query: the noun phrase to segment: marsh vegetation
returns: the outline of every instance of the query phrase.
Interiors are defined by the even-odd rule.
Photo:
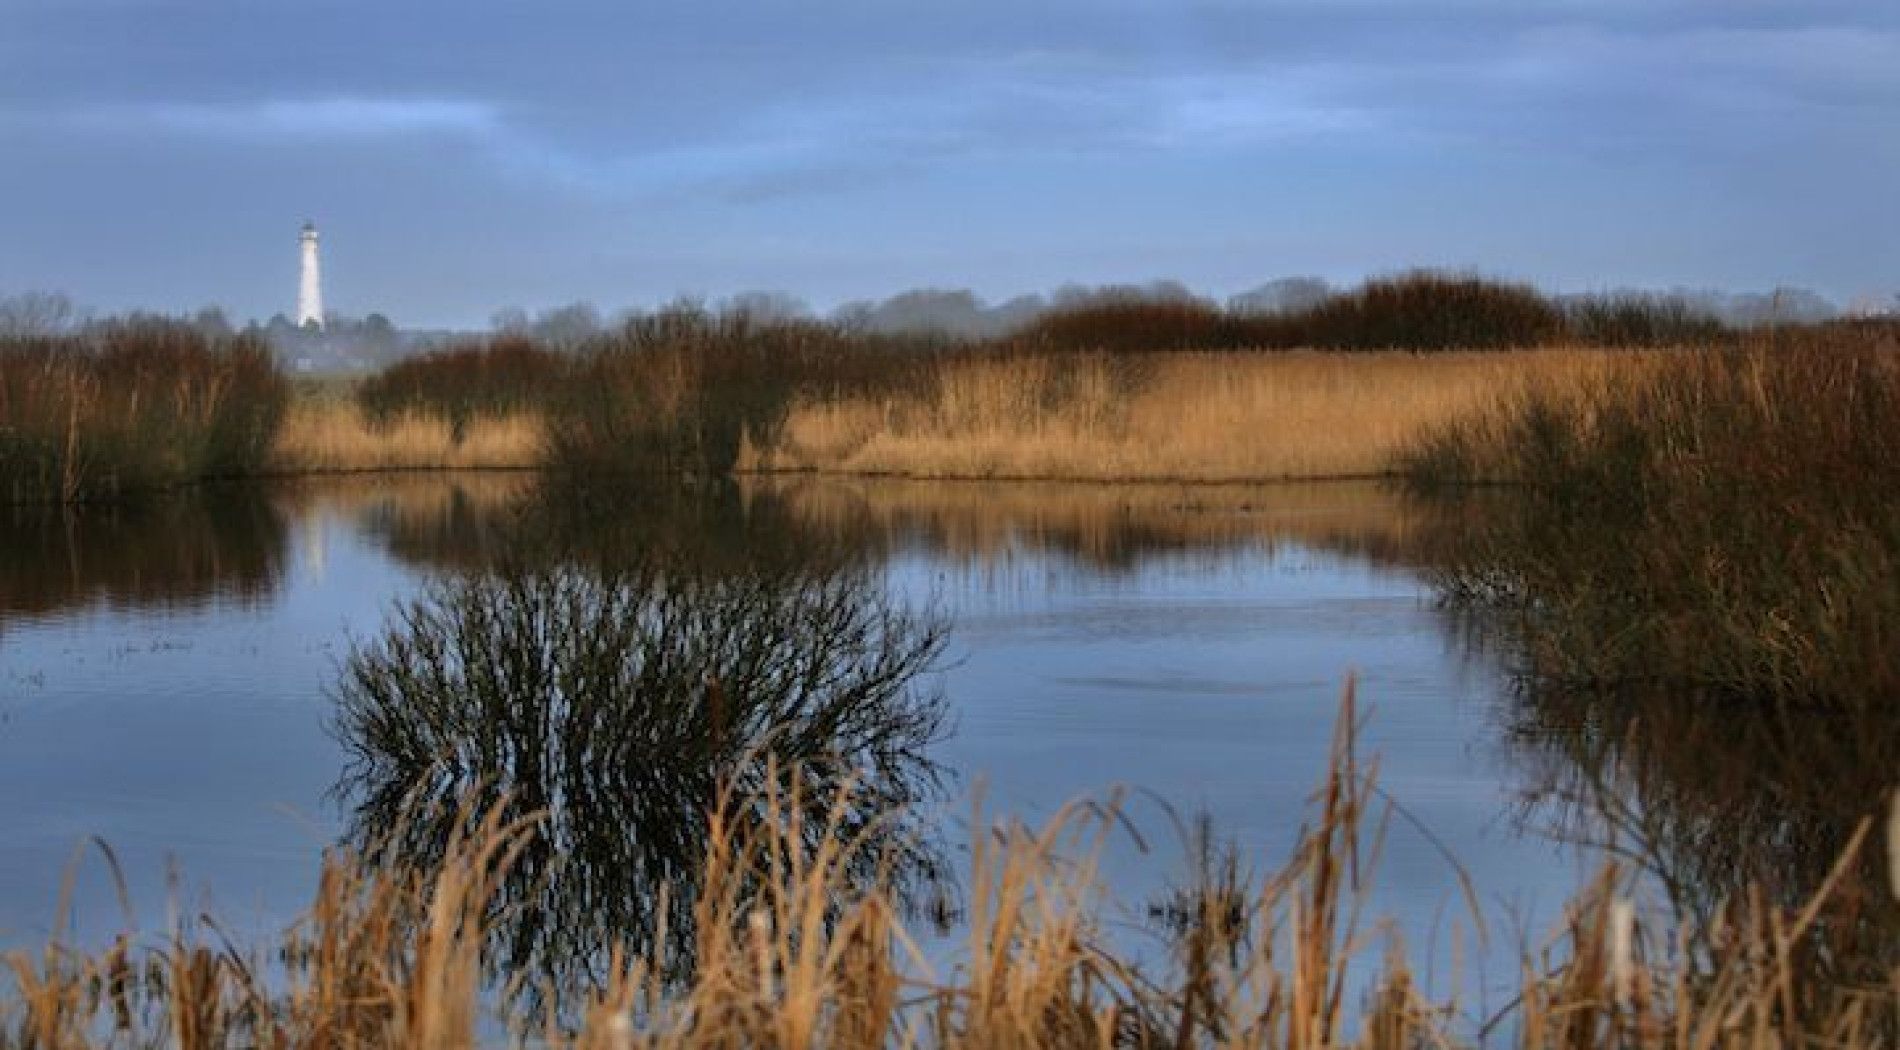
[[[798,566],[711,576],[685,564],[591,572],[569,567],[499,569],[442,586],[399,609],[389,629],[348,656],[337,688],[335,726],[353,759],[341,785],[358,851],[429,871],[485,819],[532,820],[539,829],[516,844],[509,869],[497,875],[489,917],[492,969],[533,996],[603,988],[620,951],[691,968],[698,934],[687,906],[709,846],[707,815],[717,810],[734,834],[756,837],[767,820],[788,819],[808,833],[851,840],[861,846],[833,876],[894,891],[929,882],[939,864],[924,826],[941,774],[927,751],[943,729],[944,703],[927,676],[942,647],[942,625],[892,604],[859,573],[812,572]],[[825,844],[809,837],[795,845],[806,854]],[[769,798],[779,809],[769,815],[752,807]]]
[[[1736,334],[1640,302],[1549,300],[1523,289],[1426,278],[1373,284],[1292,314],[1250,318],[1189,304],[1096,304],[976,346],[828,326],[674,311],[560,351],[509,338],[450,350],[284,409],[285,383],[245,344],[104,328],[61,342],[10,342],[0,360],[6,474],[15,499],[100,500],[276,465],[534,465],[501,496],[364,503],[362,534],[431,579],[340,659],[330,726],[351,760],[335,791],[348,822],[302,922],[254,952],[187,922],[159,941],[13,951],[0,1022],[19,1044],[463,1045],[483,1036],[488,1010],[559,1045],[1440,1045],[1485,1038],[1528,1046],[1892,1046],[1899,1027],[1890,826],[1900,623],[1900,338],[1891,324],[1834,324]],[[1131,948],[1102,860],[1133,823],[1115,804],[1077,804],[1039,828],[978,818],[963,855],[936,842],[948,701],[931,689],[947,625],[898,602],[872,568],[923,547],[1003,563],[1028,546],[1109,573],[1161,552],[1223,549],[1238,542],[1301,544],[1426,573],[1449,631],[1500,656],[1513,684],[1494,728],[1529,782],[1524,816],[1621,858],[1575,894],[1549,941],[1525,942],[1513,998],[1499,1010],[1431,983],[1432,951],[1378,935],[1367,914],[1382,832],[1401,811],[1361,761],[1351,697],[1305,833],[1257,869],[1191,848],[1157,940]],[[11,514],[6,615],[86,605],[102,593],[153,604],[272,593],[292,542],[274,502],[213,525],[187,497],[158,504]],[[1190,488],[1189,482],[1398,473],[1417,501],[1379,504],[1372,529],[1340,502]],[[1170,481],[1142,489],[977,486],[961,505],[931,484],[863,493],[825,474]],[[131,543],[187,567],[164,581],[98,551]],[[925,951],[925,924],[948,917],[959,941]],[[1467,900],[1473,928],[1505,925]]]
[[[77,335],[0,338],[0,490],[11,502],[109,500],[213,478],[258,473],[264,466],[288,398],[288,387],[261,341],[245,337],[213,338],[187,325],[146,321],[99,325]]]
[[[887,332],[867,326],[673,306],[558,345],[516,331],[451,344],[396,363],[349,388],[303,383],[294,404],[257,337],[220,335],[182,322],[103,323],[55,337],[9,336],[0,347],[0,461],[10,499],[118,498],[214,475],[478,467],[544,468],[573,477],[664,472],[717,476],[736,470],[815,470],[932,476],[1243,479],[1377,474],[1389,470],[1397,444],[1472,408],[1473,400],[1510,398],[1552,376],[1608,366],[1578,363],[1610,351],[1727,347],[1746,337],[1677,299],[1623,295],[1551,298],[1525,286],[1456,275],[1420,273],[1384,278],[1280,311],[1222,310],[1202,300],[1101,296],[1038,317],[1008,332],[977,337]],[[1480,365],[1472,351],[1510,352],[1511,358]],[[1372,353],[1365,362],[1324,352]],[[1173,447],[1155,450],[1158,427]]]

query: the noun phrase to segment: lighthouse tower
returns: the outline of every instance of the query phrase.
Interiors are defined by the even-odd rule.
[[[323,324],[323,315],[319,255],[319,236],[313,222],[306,221],[300,235],[301,257],[301,270],[296,319],[298,327],[314,326],[321,328]]]

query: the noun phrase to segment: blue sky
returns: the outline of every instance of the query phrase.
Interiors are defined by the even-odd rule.
[[[0,292],[53,288],[99,309],[227,307],[239,318],[289,310],[295,297],[296,229],[307,216],[324,230],[327,302],[346,314],[380,311],[409,324],[475,324],[498,308],[591,299],[607,310],[752,288],[789,289],[821,306],[917,286],[968,287],[992,299],[1058,285],[1176,278],[1213,295],[1304,272],[1342,281],[1419,264],[1471,268],[1569,290],[1618,286],[1813,287],[1839,299],[1900,290],[1900,3],[1738,0],[1469,0],[1459,3],[1334,0],[1240,3],[822,0],[558,3],[331,0],[0,0]]]

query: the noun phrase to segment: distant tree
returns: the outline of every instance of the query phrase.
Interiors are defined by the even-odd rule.
[[[528,328],[528,333],[540,341],[559,347],[576,346],[598,334],[603,326],[599,310],[591,302],[577,301],[570,304],[542,311]]]
[[[1033,322],[1049,310],[1048,301],[1040,294],[1029,294],[1014,297],[989,310],[992,334],[1003,334],[1023,327]]]
[[[926,288],[907,291],[890,297],[877,305],[867,317],[867,327],[872,331],[928,333],[958,336],[980,334],[986,326],[983,304],[971,291],[964,289],[951,290]]]
[[[849,300],[835,308],[830,315],[830,320],[835,324],[849,331],[860,332],[869,330],[877,305],[873,300]]]
[[[490,326],[494,331],[502,333],[522,333],[527,331],[531,323],[529,316],[524,309],[517,307],[508,307],[496,311],[491,315]]]
[[[36,291],[30,291],[0,298],[0,336],[34,336],[59,334],[70,329],[78,319],[78,313],[71,299],[63,293]]]
[[[223,309],[215,305],[209,305],[198,310],[190,322],[194,328],[209,337],[218,338],[230,336],[235,331]]]
[[[720,303],[719,312],[726,315],[743,315],[756,321],[773,322],[805,319],[813,315],[809,304],[797,296],[783,291],[749,290],[734,294]]]
[[[1227,308],[1230,313],[1249,316],[1265,316],[1294,314],[1309,310],[1323,303],[1334,292],[1326,280],[1314,276],[1294,276],[1271,281],[1228,298]]]

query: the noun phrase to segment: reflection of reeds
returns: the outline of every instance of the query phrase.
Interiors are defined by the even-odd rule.
[[[1881,972],[1900,957],[1894,938],[1900,918],[1885,892],[1891,873],[1880,850],[1871,848],[1850,867],[1836,870],[1843,851],[1863,824],[1879,816],[1900,764],[1900,710],[1871,705],[1846,712],[1806,711],[1792,718],[1754,712],[1743,718],[1729,706],[1662,691],[1577,692],[1531,686],[1508,710],[1506,728],[1511,754],[1526,766],[1526,819],[1548,820],[1557,835],[1582,841],[1612,843],[1667,891],[1676,910],[1712,924],[1731,901],[1751,892],[1792,908],[1807,900],[1834,872],[1842,897],[1856,901],[1858,922],[1829,925],[1832,966]]]
[[[1376,482],[1204,486],[1176,484],[1110,485],[1056,482],[935,482],[882,478],[837,478],[761,475],[742,478],[742,489],[752,498],[777,500],[791,520],[814,534],[836,537],[855,546],[883,550],[914,542],[954,558],[993,561],[1023,549],[1061,552],[1099,566],[1125,566],[1170,553],[1292,543],[1414,565],[1429,561],[1442,542],[1441,518]]]
[[[188,607],[221,599],[256,600],[269,594],[278,582],[286,557],[287,527],[279,508],[259,491],[238,485],[177,493],[171,498],[128,506],[0,506],[0,622],[18,615],[39,615],[96,603],[111,607]]]
[[[1187,922],[1171,941],[1170,962],[1142,968],[1115,948],[1098,860],[1121,818],[1100,806],[1070,806],[1042,828],[979,822],[966,870],[967,936],[948,972],[933,972],[915,950],[892,895],[855,877],[879,845],[836,822],[850,790],[815,805],[771,786],[759,795],[724,792],[708,811],[697,898],[673,909],[693,916],[695,965],[684,975],[660,954],[615,953],[604,986],[576,995],[573,1029],[544,1032],[548,1045],[586,1047],[1103,1047],[1408,1047],[1460,1045],[1473,1030],[1521,1048],[1891,1046],[1896,1020],[1893,974],[1866,985],[1841,981],[1822,966],[1826,930],[1848,908],[1831,885],[1798,910],[1749,896],[1734,901],[1714,927],[1681,930],[1631,911],[1612,872],[1578,894],[1546,949],[1526,955],[1518,998],[1498,1017],[1468,1018],[1461,1003],[1430,999],[1394,936],[1382,960],[1369,960],[1365,904],[1381,810],[1371,777],[1342,731],[1310,823],[1282,869],[1242,888],[1239,922]],[[9,1034],[25,1045],[74,1047],[98,1044],[464,1046],[477,1042],[478,992],[499,891],[542,826],[531,816],[513,824],[496,812],[471,816],[426,865],[340,853],[329,858],[312,907],[268,965],[181,931],[163,948],[143,954],[121,943],[95,955],[64,945],[10,955],[11,986],[1,1004]],[[1851,861],[1865,834],[1846,846]]]
[[[917,390],[799,399],[772,442],[748,448],[739,466],[759,470],[810,470],[947,478],[1229,481],[1381,475],[1391,470],[1393,458],[1429,428],[1530,390],[1568,389],[1607,369],[1611,355],[1598,351],[1541,351],[1465,354],[1186,353],[1114,356],[1047,355],[947,360]]]

